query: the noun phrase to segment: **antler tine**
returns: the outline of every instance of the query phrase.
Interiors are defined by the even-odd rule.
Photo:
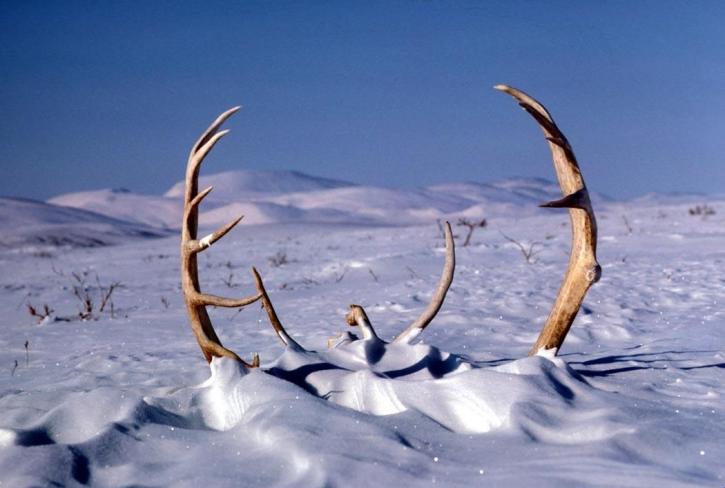
[[[190,236],[192,233],[195,240],[198,224],[198,206],[202,199],[209,193],[210,189],[198,194],[198,175],[201,164],[208,153],[220,139],[228,133],[227,130],[219,131],[219,129],[224,122],[241,109],[241,105],[230,109],[221,114],[202,134],[192,147],[188,159],[185,180],[186,185],[185,192],[185,201],[184,224],[181,232],[188,229]]]
[[[215,134],[223,123],[243,107],[239,106],[235,106],[220,114],[215,120],[202,134],[192,147],[190,156],[198,152],[200,147],[207,143],[210,138]]]
[[[597,226],[588,191],[572,149],[568,141],[544,106],[527,94],[506,85],[497,85],[493,87],[510,95],[535,119],[542,129],[551,149],[554,166],[563,195],[562,199],[543,204],[544,207],[568,208],[572,227],[572,244],[569,264],[562,284],[548,318],[530,354],[535,354],[543,348],[559,350],[578,312],[589,287],[601,277],[601,268],[596,260]]]
[[[240,216],[197,241],[194,241],[194,245],[192,247],[192,252],[198,253],[206,249],[223,237],[237,225],[244,217]]]
[[[379,339],[363,307],[356,304],[349,304],[350,311],[346,315],[346,322],[351,326],[358,326],[361,330],[363,335],[363,339]]]
[[[242,298],[228,298],[206,293],[193,292],[189,294],[189,300],[199,305],[206,306],[211,306],[229,308],[240,308],[251,304],[261,299],[262,297],[260,293]]]
[[[271,301],[267,293],[262,279],[257,269],[253,267],[252,272],[255,280],[256,286],[264,308],[267,313],[270,322],[277,335],[286,346],[298,351],[302,351],[306,350],[288,334],[278,317]]]
[[[424,330],[437,314],[443,304],[448,290],[453,280],[455,268],[455,245],[452,232],[451,227],[449,222],[445,222],[444,231],[445,236],[446,254],[444,268],[437,288],[431,299],[430,303],[418,318],[402,333],[392,342],[396,343],[410,343]]]
[[[183,222],[181,236],[181,270],[182,286],[191,327],[207,362],[210,362],[213,357],[228,357],[240,362],[247,367],[257,367],[260,359],[256,355],[251,363],[242,360],[237,354],[223,346],[213,327],[205,306],[240,307],[250,304],[262,298],[259,294],[245,298],[235,299],[201,293],[198,276],[197,254],[211,245],[229,232],[242,218],[235,219],[197,242],[198,218],[198,206],[213,188],[210,187],[198,193],[198,177],[200,166],[207,154],[228,131],[219,131],[220,126],[241,107],[235,107],[221,114],[207,129],[193,146],[188,159],[185,180],[185,193]]]

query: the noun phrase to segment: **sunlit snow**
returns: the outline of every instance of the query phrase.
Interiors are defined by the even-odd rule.
[[[535,202],[550,200],[557,187],[540,180],[511,180],[488,185],[456,183],[406,191],[372,189],[290,173],[279,184],[251,193],[240,172],[200,217],[205,228],[229,219],[229,208],[255,209],[262,220],[249,219],[199,257],[202,289],[228,296],[245,296],[255,289],[248,268],[258,266],[286,330],[309,351],[283,347],[257,304],[241,310],[210,309],[214,324],[225,345],[246,358],[259,352],[263,367],[251,371],[230,360],[216,359],[207,366],[188,326],[179,283],[177,194],[160,197],[105,191],[53,199],[78,209],[11,199],[0,199],[0,298],[4,313],[0,352],[0,487],[94,484],[98,486],[258,486],[725,486],[724,329],[725,198],[651,195],[628,203],[595,198],[600,234],[598,256],[603,268],[602,280],[591,289],[558,357],[550,350],[526,357],[555,297],[568,260],[570,233],[567,212],[536,210]],[[414,345],[387,344],[426,307],[443,265],[443,241],[435,221],[475,212],[489,219],[488,228],[477,229],[468,248],[458,242],[456,276],[441,312]],[[350,340],[358,331],[343,320],[350,302],[363,305],[382,340]],[[73,289],[80,281],[96,302],[93,320],[80,321]],[[525,243],[538,242],[539,251],[530,264],[502,233]],[[116,281],[112,307],[98,313],[99,292]],[[27,304],[53,310],[42,322],[28,313]],[[706,203],[717,212],[707,216],[690,215],[689,208]],[[111,194],[123,203],[108,205]]]

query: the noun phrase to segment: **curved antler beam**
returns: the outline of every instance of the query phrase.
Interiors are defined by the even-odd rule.
[[[393,343],[411,343],[425,329],[437,314],[442,306],[449,288],[453,280],[455,268],[455,245],[451,228],[449,222],[445,222],[444,230],[445,238],[446,254],[444,268],[437,288],[431,299],[430,303],[418,318],[402,333],[394,339]]]
[[[525,93],[506,85],[497,85],[493,87],[510,95],[518,101],[520,106],[532,116],[542,129],[549,144],[558,181],[563,195],[562,199],[542,204],[541,207],[568,208],[572,227],[572,244],[569,263],[565,276],[550,314],[535,344],[529,354],[533,355],[542,349],[554,349],[558,352],[580,308],[585,295],[592,284],[599,280],[601,273],[601,268],[596,259],[597,226],[588,191],[573,151],[568,141],[544,106]]]
[[[235,107],[220,115],[207,129],[193,146],[188,159],[185,180],[184,210],[181,237],[181,281],[190,325],[205,358],[209,363],[213,357],[229,357],[248,367],[259,367],[259,357],[255,355],[251,363],[242,360],[237,354],[223,346],[214,329],[205,306],[231,307],[236,308],[250,304],[262,298],[261,294],[239,299],[234,299],[201,293],[198,276],[197,254],[206,249],[229,232],[241,219],[240,217],[198,241],[198,209],[200,202],[212,191],[211,187],[198,192],[198,178],[200,167],[205,157],[214,146],[228,131],[219,131],[220,126],[241,107]]]
[[[297,351],[305,351],[305,349],[290,336],[279,319],[272,303],[265,288],[263,281],[259,273],[255,267],[253,267],[252,272],[259,295],[262,301],[263,307],[267,313],[270,323],[278,337],[286,346]]]

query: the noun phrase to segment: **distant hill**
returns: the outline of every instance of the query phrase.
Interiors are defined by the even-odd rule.
[[[479,203],[507,203],[517,205],[536,205],[561,198],[562,194],[558,183],[542,178],[531,178],[515,177],[488,183],[466,182],[445,183],[427,187],[428,190],[440,193],[463,196]],[[590,196],[595,203],[601,203],[611,201],[609,197],[590,191]]]
[[[353,183],[309,175],[295,171],[276,170],[264,171],[256,171],[236,170],[207,175],[201,175],[199,179],[200,188],[213,186],[214,190],[208,199],[235,201],[259,194],[275,194],[310,191],[353,186]],[[179,198],[183,197],[185,181],[181,180],[170,188],[164,195],[165,197]]]
[[[119,190],[103,189],[99,190],[65,194],[49,199],[47,203],[91,211],[122,220],[144,224],[154,227],[178,229],[181,221],[183,206],[180,198],[171,198],[159,196],[135,194],[126,190]]]
[[[477,217],[537,212],[540,203],[560,198],[561,194],[558,184],[539,178],[512,178],[491,183],[461,182],[446,183],[417,189],[396,189],[357,185],[347,182],[317,177],[293,171],[246,171],[241,170],[201,176],[199,187],[214,186],[214,190],[201,206],[200,227],[218,226],[240,215],[245,215],[244,224],[262,224],[282,222],[303,222],[393,225],[407,225],[431,222],[437,219],[455,219],[462,216]],[[183,182],[178,182],[164,196],[140,195],[124,190],[101,190],[66,194],[50,199],[49,203],[87,210],[118,219],[159,228],[179,229],[182,212]],[[609,200],[599,195],[592,194],[595,202]]]
[[[160,237],[168,234],[168,231],[137,223],[128,222],[80,209],[70,208],[27,199],[0,197],[0,247],[14,247],[31,245],[42,246],[59,246],[90,247],[114,244],[138,238]]]

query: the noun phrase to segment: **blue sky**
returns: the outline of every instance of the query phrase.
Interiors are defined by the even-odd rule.
[[[534,123],[509,99],[490,87],[503,82],[527,91],[545,103],[572,142],[590,188],[622,199],[651,191],[723,192],[725,169],[725,2],[611,1],[586,2],[500,1],[319,2],[1,1],[0,30],[0,194],[44,199],[65,192],[120,186],[143,193],[160,193],[182,178],[188,149],[202,129],[222,110],[239,103],[245,108],[227,124],[233,132],[215,149],[204,170],[207,174],[232,169],[290,169],[367,184],[407,187],[459,180],[488,181],[513,176],[553,176],[548,150]]]

